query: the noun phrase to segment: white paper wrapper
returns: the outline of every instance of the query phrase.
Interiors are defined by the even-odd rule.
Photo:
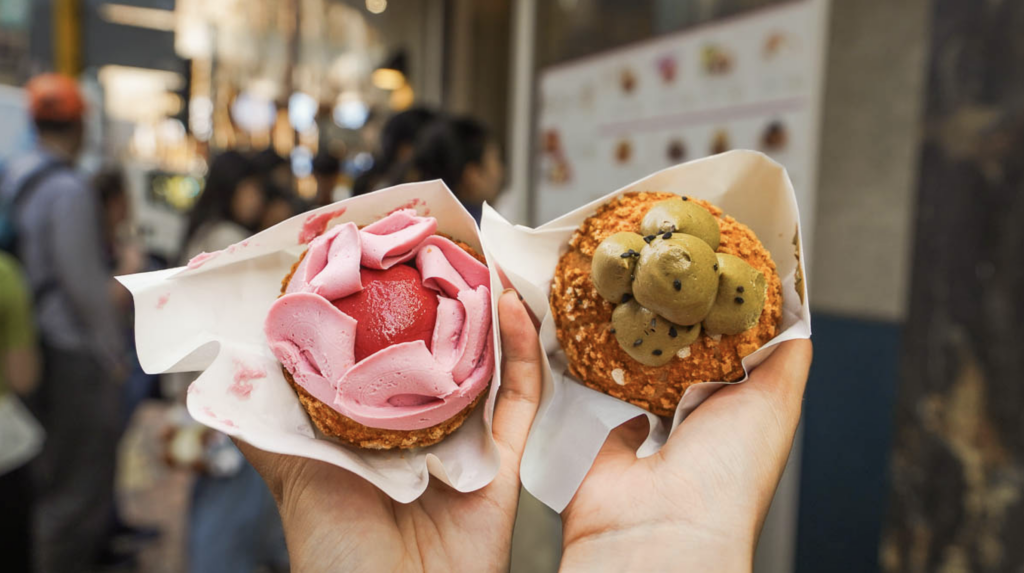
[[[781,333],[742,362],[747,372],[769,356],[775,345],[785,340],[810,337],[810,318],[806,293],[796,293],[796,272],[803,276],[803,265],[796,255],[794,235],[799,243],[799,218],[794,191],[784,168],[760,152],[735,151],[665,169],[534,229],[512,225],[490,208],[484,210],[482,231],[493,257],[541,323],[540,340],[546,354],[541,405],[529,436],[520,471],[524,486],[536,497],[556,511],[562,511],[571,500],[611,430],[626,421],[644,414],[649,418],[652,430],[636,454],[641,458],[657,452],[685,416],[725,383],[711,382],[690,386],[679,404],[669,429],[658,417],[638,407],[586,387],[568,375],[566,358],[558,343],[548,303],[550,286],[559,257],[568,249],[568,243],[578,226],[601,205],[626,192],[659,191],[706,199],[752,229],[772,255],[782,281],[784,303]]]
[[[263,335],[263,322],[268,310],[279,294],[281,282],[306,246],[297,239],[304,224],[310,217],[345,209],[329,226],[351,221],[364,226],[399,208],[411,208],[438,219],[438,232],[460,239],[486,255],[491,272],[492,311],[496,360],[500,364],[496,307],[502,287],[473,220],[441,181],[403,185],[356,197],[291,218],[220,253],[195,269],[179,268],[118,278],[131,292],[135,300],[137,348],[141,365],[149,373],[205,370],[190,388],[186,404],[191,415],[203,424],[243,440],[263,450],[321,460],[358,474],[399,502],[411,502],[426,489],[431,474],[460,491],[472,491],[487,485],[498,472],[499,455],[491,434],[491,418],[501,372],[496,368],[485,404],[474,411],[461,428],[437,445],[416,450],[379,452],[349,447],[315,435],[315,429],[286,380]],[[235,373],[263,369],[267,376],[251,380],[251,390],[246,397],[247,384],[236,386]]]

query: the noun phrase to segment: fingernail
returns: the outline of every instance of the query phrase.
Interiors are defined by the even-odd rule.
[[[515,292],[515,289],[511,288],[507,288],[502,291],[501,296],[503,296],[511,292]]]

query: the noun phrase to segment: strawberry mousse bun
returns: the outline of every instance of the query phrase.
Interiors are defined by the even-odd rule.
[[[282,294],[270,308],[263,327],[269,346],[314,424],[325,435],[365,449],[413,448],[435,444],[460,427],[486,393],[495,365],[488,269],[471,247],[437,234],[437,219],[418,216],[414,210],[405,208],[361,229],[351,222],[335,226],[316,236],[282,283]]]

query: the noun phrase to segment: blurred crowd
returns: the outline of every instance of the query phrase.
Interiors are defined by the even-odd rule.
[[[133,348],[131,296],[113,277],[183,264],[198,253],[220,250],[307,210],[400,183],[442,179],[478,222],[483,202],[495,200],[505,181],[501,147],[486,126],[471,117],[455,117],[428,108],[414,108],[393,115],[383,124],[371,164],[350,179],[343,174],[344,159],[321,152],[312,163],[317,189],[312,201],[298,196],[291,162],[272,150],[230,149],[211,153],[203,189],[188,215],[177,258],[156,257],[146,252],[132,231],[130,196],[122,169],[113,164],[90,178],[75,167],[85,139],[85,101],[75,81],[53,74],[34,77],[26,86],[27,106],[37,133],[37,146],[6,164],[0,174],[0,549],[4,571],[72,572],[132,566],[136,549],[162,535],[158,530],[135,526],[123,519],[114,489],[119,444],[138,406],[148,399],[169,404],[162,434],[165,464],[193,474],[186,552],[189,571],[287,571],[288,558],[276,505],[262,480],[227,437],[195,425],[184,408],[186,388],[196,374],[153,376],[142,372]]]

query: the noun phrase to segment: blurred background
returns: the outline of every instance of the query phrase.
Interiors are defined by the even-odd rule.
[[[1024,571],[1024,453],[1022,361],[1024,206],[1024,2],[931,0],[0,0],[0,501],[0,538],[9,541],[0,569],[14,571],[287,571],[277,511],[260,479],[225,438],[194,425],[182,407],[189,376],[150,377],[141,372],[131,348],[131,302],[110,276],[178,265],[196,253],[220,249],[302,211],[395,183],[442,178],[476,217],[486,200],[512,221],[535,226],[663,167],[736,148],[759,149],[787,167],[799,198],[814,324],[815,358],[800,435],[761,539],[754,568],[759,572]],[[558,516],[525,495],[514,542],[513,571],[556,571],[560,545]],[[48,207],[62,214],[58,229],[40,223]],[[29,476],[29,461],[45,470]]]

